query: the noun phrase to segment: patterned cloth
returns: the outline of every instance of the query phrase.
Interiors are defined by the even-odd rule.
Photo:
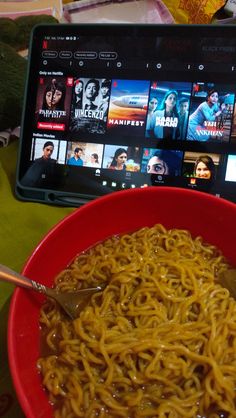
[[[12,139],[19,138],[20,134],[20,127],[18,127],[13,130],[9,129],[8,129],[4,131],[0,131],[0,147],[3,146],[8,146]]]
[[[210,23],[212,18],[213,14],[225,4],[225,0],[162,0],[168,8],[174,19],[176,23],[193,24],[206,24]]]
[[[150,15],[144,17],[144,21],[151,23],[158,23],[159,20],[163,23],[172,23],[167,21],[170,19],[170,13],[176,23],[193,24],[203,24],[210,23],[214,13],[225,4],[225,0],[152,0],[154,1],[146,0],[151,4],[152,12],[150,9]],[[126,0],[113,1],[105,0],[81,0],[73,2],[69,0],[64,0],[63,2],[66,6],[65,10],[72,14],[86,9],[90,10],[95,9],[104,4],[115,3],[119,2],[122,8],[122,3],[126,3]],[[140,0],[133,0],[137,7]],[[99,11],[98,16],[99,18]]]

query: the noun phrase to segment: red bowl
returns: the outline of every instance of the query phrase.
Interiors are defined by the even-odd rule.
[[[114,234],[120,234],[133,231],[144,226],[151,226],[157,223],[161,223],[167,228],[181,228],[188,229],[194,236],[201,235],[206,241],[215,245],[221,250],[231,263],[236,265],[235,239],[236,235],[236,205],[223,199],[212,196],[205,193],[182,189],[166,187],[150,187],[117,192],[97,199],[77,209],[52,229],[39,244],[25,265],[23,273],[30,278],[51,286],[56,275],[67,266],[78,253]],[[36,368],[36,362],[40,354],[39,311],[43,298],[35,292],[17,288],[14,292],[11,302],[8,329],[8,347],[10,367],[13,381],[20,404],[27,418],[49,418],[53,416],[53,411],[46,394],[41,385],[41,379]]]

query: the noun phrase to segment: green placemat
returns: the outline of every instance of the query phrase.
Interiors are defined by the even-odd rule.
[[[22,202],[16,199],[14,192],[17,153],[18,149],[18,141],[14,141],[7,148],[0,148],[0,262],[19,272],[35,247],[47,232],[51,228],[59,221],[74,210],[74,208],[50,206],[45,204],[26,202]],[[15,286],[0,281],[0,417],[9,418],[23,418],[24,416],[18,403],[12,382],[8,366],[7,347],[7,323],[10,299]]]

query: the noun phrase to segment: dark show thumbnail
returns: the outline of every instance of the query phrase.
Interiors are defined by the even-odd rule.
[[[74,78],[74,85],[71,112],[70,131],[73,132],[104,134],[106,131],[107,118],[111,86],[111,80],[107,79],[87,78]]]
[[[154,174],[162,176],[163,175],[179,176],[181,173],[182,162],[183,156],[183,152],[175,150],[168,150],[152,148],[144,148],[143,153],[141,168],[141,172],[150,174]]]
[[[233,85],[229,85],[214,83],[195,82],[193,85],[191,100],[190,113],[188,125],[187,138],[189,140],[202,141],[228,142],[230,134],[232,119],[235,94],[234,92],[235,88]]]
[[[69,119],[69,115],[71,100],[71,93],[73,81],[72,77],[50,77],[40,77],[38,87],[36,105],[36,111],[35,115],[37,127],[39,129],[48,130],[63,131],[67,128]]]
[[[151,138],[184,140],[186,136],[189,108],[192,84],[187,82],[152,81],[150,91],[147,120],[146,125],[146,137]]]
[[[21,180],[21,184],[28,187],[38,187],[42,188],[51,186],[56,184],[57,180],[56,171],[56,164],[65,164],[66,148],[67,142],[62,140],[63,141],[53,140],[49,140],[41,138],[34,138],[32,142],[31,153],[31,163],[28,169],[25,174]]]
[[[136,136],[143,136],[145,131],[145,123],[147,111],[149,90],[150,82],[143,80],[122,80],[118,79],[112,81],[111,98],[109,108],[107,128],[111,132],[115,132],[115,134],[122,134]]]

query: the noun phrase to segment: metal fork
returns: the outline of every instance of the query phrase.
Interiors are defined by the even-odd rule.
[[[77,318],[82,309],[85,307],[94,293],[101,291],[106,287],[103,283],[97,287],[81,289],[77,291],[69,292],[61,292],[55,289],[50,288],[44,285],[33,280],[31,280],[11,269],[5,266],[0,264],[0,280],[3,280],[24,288],[33,290],[43,294],[57,301],[57,302],[71,319]]]

